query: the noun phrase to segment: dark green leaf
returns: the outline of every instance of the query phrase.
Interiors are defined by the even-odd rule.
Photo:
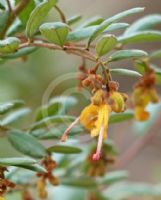
[[[11,113],[2,120],[1,121],[1,126],[4,126],[9,125],[18,120],[24,117],[30,113],[32,111],[28,108],[22,108],[24,109],[20,109],[15,111]]]
[[[126,111],[122,113],[115,113],[111,114],[109,121],[110,124],[117,123],[124,121],[129,120],[134,118],[134,113],[131,111]]]
[[[13,131],[9,133],[8,134],[8,138],[10,142],[15,148],[16,149],[22,153],[29,156],[37,158],[41,158],[45,156],[46,155],[46,151],[44,147],[32,136],[23,132]]]
[[[75,178],[69,177],[71,178],[65,178],[61,179],[61,184],[67,186],[78,187],[87,189],[91,188],[95,188],[97,185],[94,179],[86,177],[81,177]]]
[[[65,24],[61,22],[54,22],[49,23],[46,23],[41,25],[40,27],[40,31],[43,36],[49,41],[58,45],[63,46],[65,44],[69,30],[69,27]]]
[[[2,103],[0,103],[0,114],[5,114],[10,111],[14,109],[18,108],[24,105],[24,102],[20,100],[11,100],[13,101]]]
[[[114,48],[115,48],[115,47],[117,43],[117,38],[113,35],[106,35],[102,37],[96,44],[96,51],[98,55],[98,56],[102,56],[109,52],[110,51]]]
[[[20,12],[19,17],[23,25],[25,25],[27,22],[32,11],[35,7],[35,1],[34,0],[30,0],[26,7],[21,11],[23,12]],[[22,0],[16,0],[16,4],[17,4]]]
[[[143,31],[148,30],[152,28],[158,24],[161,24],[161,15],[159,14],[151,14],[153,15],[149,15],[145,16],[142,18],[133,23],[125,32],[124,34],[127,35],[131,34],[138,31]]]
[[[123,44],[133,43],[142,42],[150,42],[161,41],[161,32],[159,31],[143,31],[141,32],[137,32],[121,36],[118,38],[118,42],[122,43]]]
[[[50,11],[52,7],[54,7],[57,2],[57,0],[47,0],[49,1],[44,1],[37,6],[32,12],[27,23],[26,29],[26,33],[29,38],[33,38],[31,37],[35,34],[39,27],[42,22],[47,15],[49,11]]]
[[[69,41],[77,41],[75,42],[79,41],[89,38],[95,31],[97,27],[98,26],[90,26],[92,27],[79,28],[71,32],[69,32],[67,39]]]
[[[20,40],[18,38],[14,37],[9,37],[3,40],[0,40],[0,53],[10,53],[14,52],[18,49],[20,42]]]
[[[36,120],[38,121],[46,117],[56,115],[61,115],[67,113],[71,107],[75,105],[77,103],[77,99],[71,96],[62,96],[58,97],[55,97],[50,100],[48,105],[46,105],[39,109],[36,116]]]
[[[36,163],[36,160],[29,158],[16,157],[12,157],[10,158],[0,158],[0,165],[8,166],[12,166],[27,165],[31,165]]]
[[[46,126],[50,125],[64,123],[70,123],[75,120],[75,117],[67,115],[54,115],[56,116],[47,117],[43,119],[42,120],[37,122],[34,124],[33,123],[32,129],[36,129],[44,127],[48,127]]]
[[[123,18],[130,15],[138,13],[144,11],[144,8],[133,8],[131,9],[130,9],[115,15],[114,16],[107,19],[100,24],[91,36],[88,42],[88,48],[90,44],[99,34],[100,34],[111,24],[117,22]]]
[[[67,19],[67,23],[68,25],[72,25],[76,23],[81,20],[82,16],[80,15],[77,15],[73,16]]]
[[[69,154],[77,154],[82,152],[83,151],[79,148],[71,146],[59,145],[54,145],[56,146],[49,147],[47,150],[50,152],[58,153]]]
[[[133,70],[118,68],[119,69],[114,68],[116,69],[110,69],[110,73],[113,75],[116,75],[114,74],[119,75],[134,77],[140,77],[143,75],[138,72]]]
[[[132,58],[147,57],[148,55],[145,51],[134,49],[131,49],[127,50],[121,50],[114,53],[108,58],[108,62],[118,61],[120,60]]]

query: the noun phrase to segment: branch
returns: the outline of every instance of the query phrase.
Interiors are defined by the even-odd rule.
[[[137,139],[134,143],[124,154],[115,164],[114,168],[121,168],[125,166],[132,160],[134,160],[137,155],[140,154],[141,151],[145,148],[147,144],[151,143],[151,142],[156,136],[158,129],[158,125],[160,125],[160,118],[158,118],[158,119],[151,129],[150,128],[149,134],[148,132],[145,136],[144,135],[142,139],[138,140]]]
[[[8,19],[1,33],[0,34],[0,39],[3,39],[5,36],[7,31],[14,21],[17,15],[19,15],[20,12],[26,7],[30,0],[21,0],[19,4],[17,4],[17,6],[12,10],[13,9],[9,8],[10,13],[9,14]],[[7,0],[8,4],[9,7],[10,5],[9,0]]]
[[[63,23],[66,23],[66,18],[64,14],[61,9],[57,6],[55,6],[55,8],[58,12],[60,15],[61,19]]]

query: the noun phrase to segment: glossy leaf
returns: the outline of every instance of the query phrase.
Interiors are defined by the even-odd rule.
[[[140,19],[135,22],[126,30],[124,34],[127,35],[135,32],[148,30],[159,24],[161,24],[161,15],[159,14],[153,14],[145,16],[144,17]]]
[[[82,16],[80,15],[77,15],[73,16],[67,19],[67,23],[68,25],[72,25],[76,23],[81,20]]]
[[[61,179],[61,184],[67,186],[77,187],[87,189],[91,188],[95,188],[97,185],[94,179],[86,177],[77,177],[79,178],[75,177],[76,178],[69,177],[71,178],[65,178]]]
[[[74,41],[76,42],[81,41],[90,37],[95,31],[97,27],[98,26],[91,26],[89,27],[79,28],[73,31],[69,32],[67,39],[69,41]]]
[[[133,70],[118,68],[119,69],[116,68],[114,69],[110,69],[110,73],[113,75],[120,75],[132,77],[140,77],[143,75],[138,72]]]
[[[69,27],[65,24],[61,22],[56,22],[52,23],[53,22],[49,23],[46,23],[41,25],[40,27],[40,31],[43,36],[49,41],[58,45],[63,46],[65,44],[69,30]]]
[[[26,6],[22,11],[21,13],[20,11],[19,17],[20,19],[22,24],[25,25],[27,22],[32,11],[35,7],[36,5],[35,6],[35,1],[34,0],[30,0],[28,4]],[[16,0],[16,4],[17,4],[22,0]]]
[[[120,60],[132,58],[146,57],[149,55],[144,51],[136,49],[130,49],[128,50],[121,50],[114,53],[108,58],[108,62],[118,61]]]
[[[126,111],[122,113],[114,113],[110,115],[109,123],[111,124],[118,123],[123,121],[130,120],[134,118],[134,113],[131,111]]]
[[[64,123],[71,123],[74,119],[75,121],[75,117],[67,115],[54,115],[56,116],[47,117],[33,124],[32,129],[36,129],[45,127],[49,125]]]
[[[113,31],[127,28],[129,25],[130,24],[124,23],[114,23],[110,25],[107,27],[108,28],[104,30],[103,33],[108,33]]]
[[[71,146],[60,145],[56,145],[48,148],[48,152],[60,153],[67,154],[77,154],[82,152],[82,150],[80,148]]]
[[[37,6],[32,12],[27,23],[26,30],[27,37],[32,38],[33,35],[35,34],[39,27],[42,22],[47,15],[50,10],[51,10],[53,6],[54,7],[57,2],[57,0],[48,0],[44,1]]]
[[[106,35],[102,37],[96,44],[96,51],[98,56],[102,56],[109,52],[110,51],[114,48],[115,48],[115,47],[117,43],[117,38],[113,35]]]
[[[36,121],[38,121],[44,118],[49,116],[66,114],[71,108],[73,106],[77,104],[77,99],[71,96],[61,96],[59,97],[55,97],[51,99],[47,105],[41,107],[38,111],[36,117]]]
[[[36,160],[29,158],[15,157],[12,157],[8,158],[0,158],[0,165],[7,166],[15,166],[24,165],[28,165],[35,164],[36,162]]]
[[[8,102],[2,103],[0,103],[0,114],[5,114],[10,111],[14,109],[18,108],[24,105],[24,102],[20,100],[13,100]]]
[[[9,125],[18,120],[19,120],[29,114],[31,111],[29,108],[22,108],[24,109],[20,109],[15,111],[11,113],[2,120],[1,121],[1,126],[4,126]]]
[[[37,158],[41,158],[45,156],[46,155],[46,151],[44,147],[32,136],[23,132],[14,131],[10,131],[12,132],[8,133],[8,139],[15,149],[16,149],[20,152],[26,155]]]
[[[111,24],[117,22],[123,18],[128,16],[134,14],[144,11],[144,8],[134,8],[130,9],[115,15],[107,19],[100,24],[91,36],[88,42],[88,48],[90,44],[98,35],[99,35]]]
[[[140,31],[142,32],[137,32],[121,36],[118,38],[118,42],[122,43],[123,44],[133,43],[142,42],[152,42],[161,41],[161,32],[159,31]]]
[[[0,53],[10,53],[14,52],[18,49],[20,42],[20,40],[18,38],[14,37],[9,37],[3,40],[0,40]]]

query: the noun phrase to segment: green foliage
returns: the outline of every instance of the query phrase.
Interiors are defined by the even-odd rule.
[[[17,50],[20,43],[20,40],[18,38],[14,37],[9,37],[5,39],[0,41],[0,53],[11,53],[16,51]]]

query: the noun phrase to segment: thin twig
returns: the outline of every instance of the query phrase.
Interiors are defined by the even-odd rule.
[[[9,0],[6,0],[8,7],[9,12],[12,12],[12,8]]]
[[[60,15],[62,22],[66,23],[66,18],[64,14],[61,9],[57,6],[55,4],[55,9],[57,10]]]

